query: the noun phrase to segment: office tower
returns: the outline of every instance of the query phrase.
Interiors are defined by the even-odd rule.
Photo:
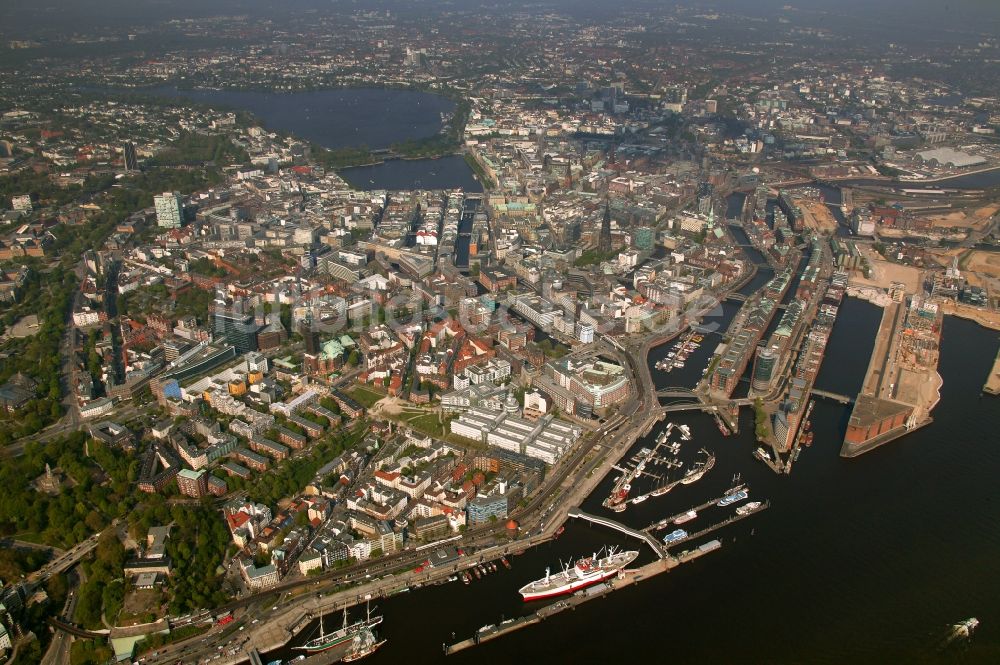
[[[126,141],[123,146],[123,160],[125,171],[134,171],[138,170],[138,162],[135,144],[129,141]]]
[[[229,344],[233,345],[240,354],[258,350],[258,327],[251,315],[231,310],[220,308],[214,312],[214,332],[217,337],[224,337]]]

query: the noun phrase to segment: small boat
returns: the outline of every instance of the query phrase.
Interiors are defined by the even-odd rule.
[[[506,557],[501,557],[501,562],[504,567],[508,569],[511,569],[511,565],[507,559]]]
[[[494,561],[489,563],[490,571],[491,572],[495,572],[497,571],[497,567]]]
[[[677,529],[664,537],[664,543],[668,545],[685,539],[689,536],[686,531],[682,529]]]
[[[759,508],[762,502],[753,501],[755,502],[749,502],[738,507],[735,512],[740,516],[744,516],[749,514],[753,512]]]
[[[476,578],[477,579],[481,579],[482,575],[478,569],[479,568],[473,567],[472,570]]]
[[[643,495],[637,497],[632,500],[632,504],[635,505],[639,504],[645,501],[648,497],[647,495]]]
[[[971,638],[973,633],[980,623],[977,618],[973,617],[950,626],[947,633],[938,646],[938,650],[942,651],[948,648],[954,641],[967,640]]]
[[[677,525],[682,524],[695,519],[698,515],[696,511],[692,509],[679,516],[673,520],[673,524]]]
[[[560,526],[557,530],[554,535],[555,538],[557,538],[563,534],[565,530],[565,526]]]

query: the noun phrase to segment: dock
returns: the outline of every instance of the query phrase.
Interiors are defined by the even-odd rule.
[[[699,531],[691,534],[684,538],[676,541],[665,546],[665,550],[688,541],[702,537],[724,527],[756,514],[770,507],[769,501],[765,501],[759,506],[753,510],[741,515],[736,513],[724,520]]]
[[[296,661],[297,665],[330,665],[341,661],[351,646],[351,642],[347,641],[344,645],[327,650],[307,657],[301,660]],[[249,661],[249,665],[265,665],[259,651],[255,648],[251,648],[248,653]]]
[[[583,589],[529,615],[514,619],[503,620],[499,625],[490,625],[480,628],[473,636],[450,645],[442,644],[443,654],[448,655],[471,648],[523,628],[540,623],[546,618],[594,599],[604,597],[613,592],[645,579],[671,570],[679,565],[696,559],[722,547],[721,541],[716,539],[690,550],[685,550],[676,555],[669,553],[668,548],[703,537],[719,529],[769,508],[769,501],[765,501],[755,509],[744,514],[734,514],[722,521],[711,525],[669,545],[661,545],[659,539],[649,533],[685,513],[656,522],[642,530],[634,529],[609,518],[592,515],[577,508],[570,509],[567,516],[588,520],[592,523],[603,525],[644,541],[652,547],[657,554],[658,559],[637,569],[627,569],[620,572],[617,578]],[[706,502],[691,509],[698,511],[718,503],[721,497]]]
[[[677,566],[697,559],[711,552],[721,549],[722,543],[718,540],[712,540],[694,549],[681,552],[678,556],[655,561],[635,569],[628,569],[621,572],[618,577],[605,583],[586,588],[544,607],[529,615],[513,619],[504,620],[498,625],[483,626],[473,636],[450,645],[443,644],[443,654],[450,655],[477,646],[526,627],[541,623],[547,618],[568,610],[575,610],[577,606],[598,598],[604,598],[609,594],[673,569]]]
[[[615,482],[610,494],[603,503],[604,507],[619,512],[624,511],[629,503],[665,494],[684,481],[688,477],[683,475],[674,481],[669,480],[670,470],[683,466],[676,458],[677,452],[684,442],[690,441],[690,436],[687,430],[677,427],[672,423],[668,423],[666,429],[651,448],[645,448],[631,458],[632,466],[620,460],[611,467],[622,474]],[[658,486],[654,489],[630,499],[628,495],[631,489],[631,483],[644,475],[658,481]],[[716,458],[702,449],[708,457],[698,478],[713,467]],[[670,442],[669,436],[676,428],[681,434],[681,441]],[[666,466],[666,475],[649,470],[659,466]],[[697,467],[693,466],[688,473],[697,473]],[[717,409],[713,405],[704,408]],[[660,421],[665,414],[661,413]]]
[[[699,505],[695,506],[684,512],[665,518],[647,526],[644,530],[648,532],[664,529],[671,525],[675,519],[679,518],[691,511],[699,512],[705,509],[715,505],[725,497],[725,494],[719,497],[711,499]],[[738,485],[728,491],[738,490],[746,487],[743,485]]]
[[[676,560],[659,560],[635,569],[622,571],[618,578],[577,592],[524,617],[502,621],[499,625],[483,626],[473,636],[450,645],[443,645],[443,654],[448,655],[468,649],[529,626],[539,624],[547,618],[568,610],[574,610],[577,606],[597,598],[602,598],[613,592],[629,586],[645,579],[667,571],[677,565]],[[690,556],[686,560],[692,560],[719,548],[720,545],[705,548]]]

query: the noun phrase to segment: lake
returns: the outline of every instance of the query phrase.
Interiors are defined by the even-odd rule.
[[[290,93],[204,89],[180,89],[170,86],[145,89],[142,93],[175,99],[185,99],[212,106],[250,112],[269,130],[289,134],[330,149],[361,146],[378,149],[411,139],[420,139],[435,135],[442,128],[442,114],[451,114],[456,104],[448,98],[419,91],[392,89],[340,89]],[[392,190],[461,188],[467,191],[482,191],[482,187],[461,155],[449,155],[436,159],[398,160],[391,159],[376,165],[343,169],[340,174],[352,185],[360,189],[387,189]]]
[[[179,89],[170,85],[142,90],[146,94],[175,99],[185,99],[212,106],[250,112],[269,130],[288,133],[330,149],[365,146],[371,149],[385,148],[408,139],[419,139],[435,135],[442,127],[442,115],[454,112],[455,103],[444,97],[414,90],[356,88],[284,93],[278,92],[205,89]]]

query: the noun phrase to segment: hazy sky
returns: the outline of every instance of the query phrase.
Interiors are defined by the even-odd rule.
[[[569,13],[576,11],[588,13],[626,11],[631,7],[669,11],[676,4],[735,11],[748,14],[773,14],[786,5],[812,14],[816,11],[856,15],[859,19],[876,18],[890,29],[894,20],[909,24],[917,20],[931,26],[970,28],[979,31],[991,31],[1000,19],[1000,0],[706,0],[677,2],[670,0],[535,0],[529,2],[518,0],[358,0],[0,0],[0,33],[9,38],[16,32],[24,36],[39,29],[68,31],[96,26],[116,27],[176,17],[194,17],[248,12],[256,15],[281,14],[312,8],[350,10],[393,7],[407,13],[435,7],[472,8],[482,5],[518,8],[526,5],[534,8],[548,7]]]

